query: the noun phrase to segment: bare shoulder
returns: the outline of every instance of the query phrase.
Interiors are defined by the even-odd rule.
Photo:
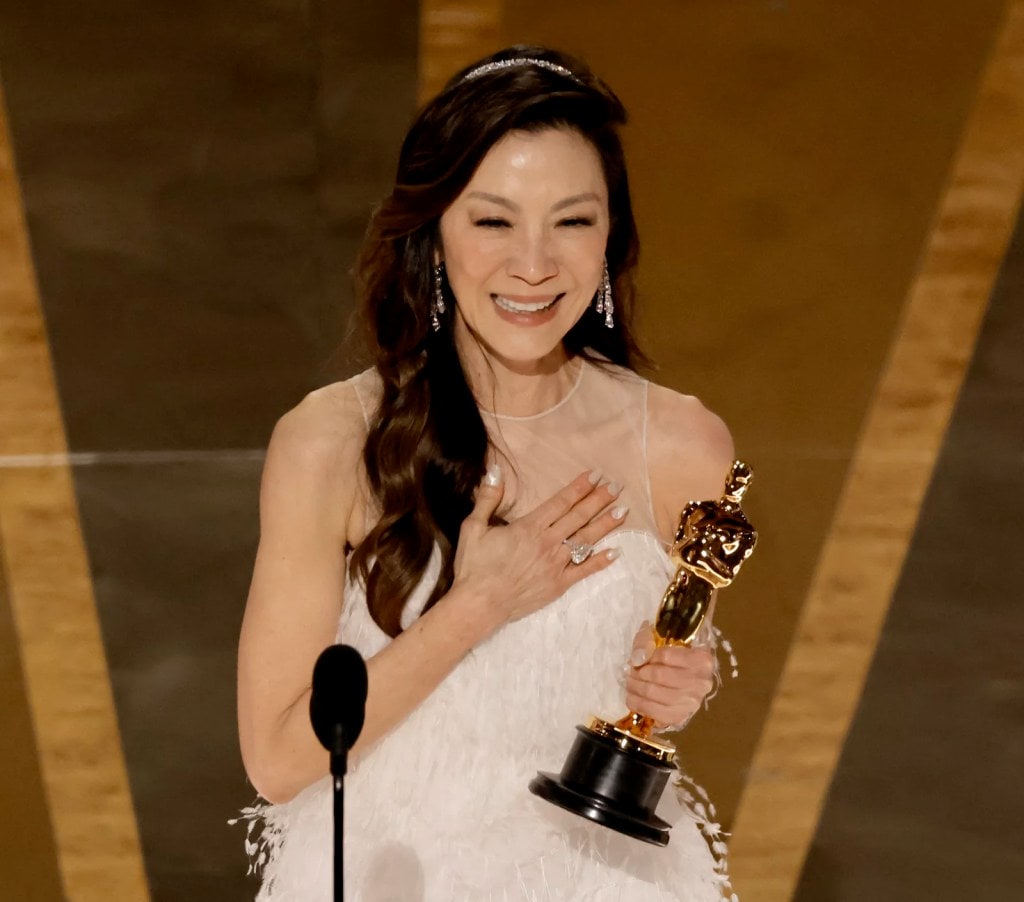
[[[647,432],[648,466],[655,512],[664,535],[671,535],[679,512],[689,501],[720,497],[735,454],[734,444],[730,431],[722,419],[710,410],[697,398],[651,383],[648,392],[648,419]]]
[[[364,492],[361,457],[366,438],[365,394],[356,382],[365,375],[326,386],[311,393],[277,422],[268,447],[261,492],[263,513],[289,511],[300,504],[307,513],[321,510],[333,520],[340,519],[337,526],[348,533],[347,524],[351,514]]]
[[[328,467],[340,457],[345,458],[350,454],[353,445],[363,446],[367,431],[362,405],[352,379],[326,386],[310,393],[295,407],[282,416],[275,427],[268,451],[311,466]]]

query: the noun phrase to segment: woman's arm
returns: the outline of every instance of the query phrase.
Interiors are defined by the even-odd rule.
[[[269,444],[260,493],[260,540],[241,632],[238,663],[238,714],[241,751],[247,772],[258,792],[273,801],[282,801],[327,772],[327,760],[308,723],[308,699],[313,663],[321,651],[334,641],[341,611],[345,561],[344,547],[361,507],[358,482],[352,477],[365,430],[353,388],[340,384],[313,394],[279,421]]]
[[[238,709],[240,742],[247,773],[260,794],[272,801],[285,801],[328,772],[328,758],[309,724],[308,705],[312,668],[319,653],[334,641],[342,608],[346,543],[360,541],[365,507],[358,477],[365,432],[357,398],[343,384],[315,394],[279,422],[269,446],[261,490],[261,537],[240,640],[238,675]],[[453,587],[433,607],[368,662],[369,689],[364,727],[353,753],[358,754],[391,729],[425,699],[471,649],[506,622],[525,615],[559,597],[569,585],[610,564],[611,557],[596,554],[581,566],[570,566],[564,539],[586,524],[600,537],[619,524],[606,509],[615,496],[603,485],[594,485],[585,473],[530,514],[507,527],[490,527],[488,521],[502,498],[501,482],[480,487],[475,508],[460,532]]]
[[[680,511],[689,501],[720,498],[734,455],[733,441],[724,423],[695,399],[652,384],[649,388],[647,440],[649,473],[653,505],[661,538],[669,545],[673,539]],[[698,647],[668,646],[656,649],[648,626],[640,630],[635,639],[626,681],[627,703],[631,709],[651,717],[661,725],[685,723],[698,709],[714,684],[715,661],[710,650]],[[709,624],[714,606],[706,618]]]

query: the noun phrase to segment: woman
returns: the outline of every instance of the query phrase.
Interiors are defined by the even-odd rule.
[[[530,795],[526,786],[538,768],[558,770],[577,724],[588,712],[621,715],[625,705],[666,725],[685,723],[713,687],[714,660],[707,648],[652,648],[640,621],[654,610],[672,570],[664,548],[686,501],[719,496],[734,452],[729,433],[699,402],[640,379],[631,322],[637,241],[618,127],[626,118],[619,100],[577,60],[539,47],[515,47],[465,69],[417,117],[402,147],[395,188],[373,218],[358,268],[359,290],[376,366],[359,376],[313,393],[279,422],[269,447],[261,495],[261,540],[239,648],[239,725],[244,762],[253,784],[271,804],[249,812],[263,832],[251,848],[265,875],[260,900],[330,899],[331,819],[328,761],[308,722],[309,673],[320,650],[340,637],[368,659],[369,689],[364,730],[353,750],[346,786],[346,888],[357,900],[719,899],[725,880],[695,817],[671,789],[658,812],[676,823],[669,848],[651,847],[570,815]]]

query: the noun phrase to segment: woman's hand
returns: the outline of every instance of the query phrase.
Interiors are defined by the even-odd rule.
[[[570,542],[593,545],[621,523],[626,513],[625,507],[608,508],[621,492],[621,486],[602,482],[596,472],[584,473],[531,512],[508,525],[491,526],[490,522],[501,501],[504,488],[500,468],[493,466],[477,492],[474,509],[462,524],[454,566],[453,591],[462,590],[484,600],[493,616],[493,628],[538,610],[562,595],[571,585],[609,566],[618,554],[615,548],[592,554],[579,565],[570,561]]]
[[[626,676],[626,702],[630,710],[653,719],[661,729],[668,727],[682,728],[699,708],[714,686],[715,660],[712,652],[706,648],[680,645],[655,648],[651,625],[647,623],[641,627],[635,637]]]

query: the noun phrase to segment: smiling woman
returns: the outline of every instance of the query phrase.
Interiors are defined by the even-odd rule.
[[[519,414],[546,407],[552,398],[524,396],[491,368],[496,367],[518,374],[562,369],[568,357],[561,340],[586,312],[599,288],[604,270],[604,253],[609,231],[608,200],[600,158],[592,144],[578,132],[564,128],[550,128],[537,132],[513,131],[497,142],[488,153],[466,187],[440,219],[440,252],[458,311],[454,324],[456,345],[473,384],[495,393],[496,412]],[[565,387],[546,380],[533,388],[561,394]]]
[[[417,117],[402,147],[395,186],[372,220],[357,270],[373,369],[314,393],[279,421],[268,452],[261,498],[261,538],[239,652],[239,729],[247,773],[266,800],[248,812],[264,877],[262,900],[327,900],[331,891],[331,794],[326,757],[307,720],[309,676],[318,653],[340,636],[369,659],[366,717],[347,784],[346,888],[356,900],[718,900],[727,884],[717,827],[688,810],[683,794],[668,792],[658,813],[676,826],[670,850],[645,845],[551,807],[526,790],[537,768],[558,765],[572,724],[594,707],[616,713],[624,704],[663,725],[685,723],[712,689],[715,665],[708,647],[649,649],[640,621],[654,609],[674,569],[665,550],[679,510],[690,500],[718,497],[734,454],[729,433],[697,400],[648,383],[634,372],[641,359],[631,332],[637,242],[618,127],[626,116],[615,95],[580,62],[541,47],[512,48],[460,73]]]

